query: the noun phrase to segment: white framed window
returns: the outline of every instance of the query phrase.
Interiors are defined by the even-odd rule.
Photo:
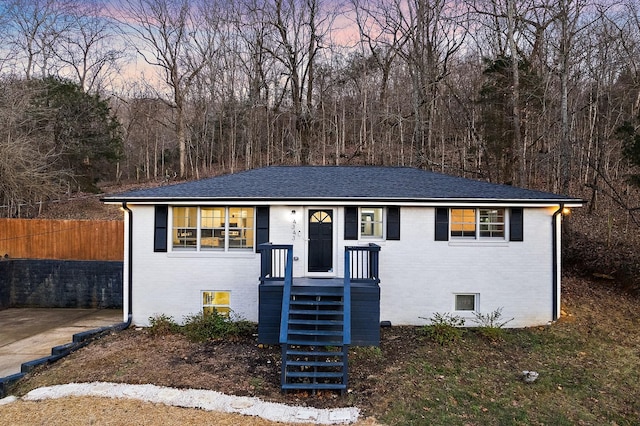
[[[501,208],[482,208],[478,209],[479,225],[479,234],[480,238],[496,238],[505,239],[505,209]]]
[[[221,251],[250,250],[254,248],[255,211],[253,207],[173,207],[172,246],[174,251]]]
[[[360,238],[367,238],[384,239],[384,209],[380,207],[360,207]]]
[[[230,312],[230,291],[202,291],[203,309],[203,315],[210,315],[216,312],[221,315],[225,316],[229,316]]]
[[[461,312],[470,312],[477,311],[478,307],[479,295],[472,293],[454,294],[454,310]]]
[[[505,240],[505,235],[506,214],[504,208],[452,208],[450,211],[450,235],[451,239],[495,239]]]

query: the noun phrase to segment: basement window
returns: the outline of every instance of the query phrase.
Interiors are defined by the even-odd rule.
[[[455,311],[477,311],[478,294],[455,294]]]
[[[230,291],[202,291],[203,307],[203,315],[211,315],[215,312],[223,316],[228,317],[230,313]]]

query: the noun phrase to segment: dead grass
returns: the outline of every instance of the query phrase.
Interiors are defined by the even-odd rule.
[[[459,342],[442,346],[429,339],[419,327],[394,327],[383,330],[381,348],[352,348],[350,355],[350,391],[344,398],[332,393],[282,395],[279,389],[280,354],[279,347],[259,347],[253,338],[195,344],[178,335],[152,336],[145,330],[130,330],[104,338],[53,365],[37,371],[19,383],[13,394],[21,395],[36,387],[72,382],[105,381],[127,383],[150,383],[167,386],[212,389],[230,394],[256,396],[266,400],[323,408],[356,405],[367,415],[388,424],[477,424],[482,425],[523,424],[636,424],[640,417],[639,328],[638,299],[621,293],[606,280],[601,283],[567,275],[563,282],[563,318],[552,326],[506,331],[503,341],[492,341],[473,331],[467,332]],[[535,370],[541,374],[537,382],[527,385],[518,377],[522,370]],[[40,411],[23,402],[13,406],[11,410]],[[99,405],[83,400],[84,409],[100,413]],[[126,408],[130,413],[145,410],[143,404]],[[177,409],[179,413],[191,416],[190,410]],[[57,403],[51,402],[51,411],[59,410]],[[4,418],[7,408],[2,407],[0,413]]]
[[[34,402],[21,401],[5,406],[0,407],[0,414],[4,424],[18,426],[48,425],[52,426],[83,425],[126,425],[147,426],[167,425],[214,424],[220,426],[253,425],[264,426],[278,424],[267,420],[234,414],[210,412],[194,409],[188,409],[148,403],[133,400],[84,397],[75,397]]]

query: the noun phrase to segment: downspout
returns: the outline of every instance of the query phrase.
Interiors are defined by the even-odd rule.
[[[126,323],[123,324],[123,329],[127,328],[131,325],[132,321],[132,264],[133,258],[132,249],[133,221],[133,215],[131,209],[127,205],[126,201],[122,203],[122,208],[127,212],[128,216],[128,234],[127,261],[128,265],[127,270],[127,289],[128,301],[127,305],[128,317]]]
[[[552,320],[555,321],[559,318],[559,297],[558,293],[559,287],[559,280],[558,276],[559,270],[559,260],[558,249],[559,245],[558,238],[558,228],[557,219],[558,215],[562,213],[564,209],[564,203],[560,203],[558,210],[553,213],[552,220],[552,256],[553,260],[552,269],[552,291],[553,297]]]

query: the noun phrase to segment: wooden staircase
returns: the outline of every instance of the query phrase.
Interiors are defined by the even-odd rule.
[[[345,304],[344,287],[328,286],[315,286],[311,287],[293,286],[289,294],[287,314],[282,346],[282,369],[281,384],[283,391],[294,390],[339,390],[343,393],[347,390],[348,370],[348,341],[344,338],[350,334],[346,330],[345,314],[349,305]]]
[[[344,393],[348,385],[348,350],[351,343],[351,283],[365,283],[376,286],[379,282],[378,273],[378,254],[380,247],[376,245],[345,247],[344,279],[312,280],[301,278],[298,286],[294,284],[292,274],[293,246],[265,243],[258,246],[261,253],[261,274],[260,281],[262,285],[269,282],[282,282],[282,300],[279,331],[279,342],[282,348],[281,388],[285,392],[292,390],[306,390],[314,392],[321,390],[338,390]]]

